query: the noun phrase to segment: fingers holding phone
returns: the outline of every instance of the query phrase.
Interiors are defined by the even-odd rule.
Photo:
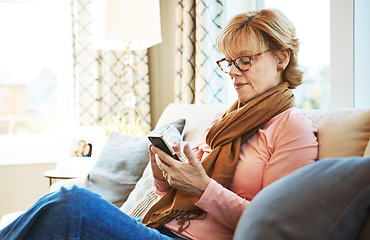
[[[153,145],[151,143],[149,146],[149,150],[151,165],[152,172],[154,177],[160,180],[165,181],[167,181],[166,180],[163,175],[163,171],[160,167],[157,160],[158,160],[157,154],[156,153],[151,150],[153,149],[151,149]]]
[[[180,161],[180,159],[177,154],[172,147],[166,140],[163,135],[159,136],[148,136],[148,138],[153,145],[154,146],[160,149],[167,154],[171,156],[175,159]],[[176,148],[176,149],[180,151],[180,147]]]

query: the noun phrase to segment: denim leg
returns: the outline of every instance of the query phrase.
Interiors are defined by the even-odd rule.
[[[162,234],[157,230],[149,228],[124,213],[118,208],[102,198],[98,195],[82,188],[74,187],[69,190],[62,188],[59,192],[48,194],[35,203],[32,207],[4,229],[0,231],[0,239],[93,239],[125,239],[129,240],[136,239],[156,239],[154,240],[173,239]]]

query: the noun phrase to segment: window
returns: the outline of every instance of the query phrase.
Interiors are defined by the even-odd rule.
[[[354,65],[353,73],[355,81],[354,82],[353,100],[354,102],[352,105],[357,108],[370,108],[370,80],[368,74],[368,67],[370,63],[370,44],[369,46],[370,32],[369,24],[370,20],[370,15],[368,14],[370,10],[370,1],[364,0],[358,0],[354,2],[353,20],[354,34],[354,48],[353,53],[354,57]]]
[[[304,73],[304,83],[294,91],[297,106],[301,108],[321,108],[328,109],[330,106],[330,0],[324,0],[298,1],[294,0],[257,0],[257,9],[266,8],[274,8],[283,12],[293,24],[296,29],[297,35],[300,40],[300,48],[298,61]]]
[[[2,161],[9,161],[17,156],[16,152],[23,152],[22,157],[29,156],[31,151],[38,155],[38,159],[43,158],[38,154],[47,148],[46,154],[53,154],[59,144],[57,134],[62,132],[73,123],[72,112],[73,101],[71,31],[69,2],[64,0],[37,0],[12,1],[0,1],[0,28],[1,32],[0,45],[0,130],[1,153],[6,152],[5,157],[2,157]],[[25,151],[18,151],[21,147]]]

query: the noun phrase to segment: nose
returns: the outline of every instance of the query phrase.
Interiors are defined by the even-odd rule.
[[[241,71],[239,69],[238,70],[234,64],[231,64],[231,67],[229,71],[229,75],[232,77],[240,76],[241,75]]]

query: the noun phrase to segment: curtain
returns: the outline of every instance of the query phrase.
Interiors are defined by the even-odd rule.
[[[197,104],[216,103],[223,103],[226,101],[225,78],[219,70],[216,61],[224,56],[216,48],[215,42],[218,35],[225,20],[224,5],[222,0],[209,0],[205,1],[189,0],[178,0],[176,7],[176,31],[175,44],[176,48],[175,65],[175,102],[182,103],[193,103]]]
[[[123,72],[124,60],[124,51],[102,50],[93,49],[92,44],[92,26],[91,0],[71,0],[73,56],[74,82],[76,110],[75,113],[78,125],[100,125],[103,119],[106,123],[113,118],[122,117],[128,122],[139,120],[147,126],[151,126],[150,101],[148,54],[147,50],[133,52],[134,60],[134,64],[137,68],[137,72],[128,72],[127,67]],[[134,78],[133,86],[127,78]],[[135,107],[129,107],[132,103]]]

